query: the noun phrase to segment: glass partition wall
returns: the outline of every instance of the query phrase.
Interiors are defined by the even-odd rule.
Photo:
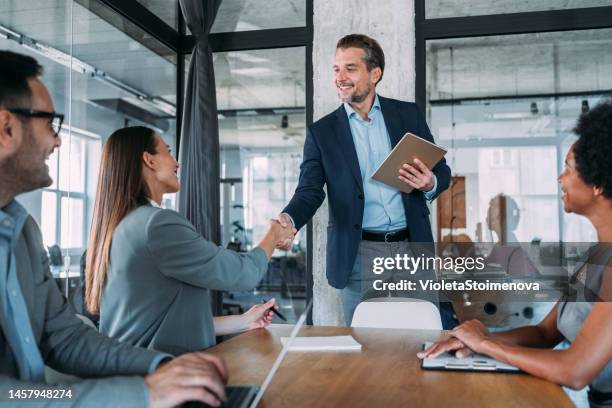
[[[221,52],[215,52],[214,58],[220,138],[220,179],[221,199],[220,217],[223,245],[238,251],[249,251],[262,239],[269,226],[270,219],[276,217],[291,198],[297,185],[306,127],[306,47],[290,47]],[[289,251],[276,250],[269,265],[268,272],[255,290],[243,292],[224,292],[223,297],[224,312],[240,313],[246,310],[252,305],[274,297],[279,304],[281,313],[291,322],[295,322],[303,310],[307,293],[306,228],[302,228]],[[277,316],[274,323],[284,323]]]
[[[180,127],[182,97],[192,40],[182,18],[177,1],[139,0],[55,0],[47,2],[8,2],[0,18],[0,47],[34,56],[45,68],[44,80],[51,92],[58,112],[66,113],[62,147],[48,162],[55,183],[48,188],[18,197],[41,225],[45,244],[50,249],[53,271],[58,277],[79,276],[79,261],[86,248],[102,147],[105,140],[116,129],[127,126],[142,125],[154,128],[176,153],[181,144],[176,132]],[[306,9],[313,9],[310,1],[272,2],[228,0],[222,2],[213,30],[219,113],[222,176],[220,183],[222,204],[219,220],[222,226],[222,244],[240,251],[248,250],[263,236],[270,218],[275,217],[290,198],[297,182],[307,119],[309,115],[307,72],[311,36]],[[261,297],[277,297],[290,320],[301,312],[307,292],[307,233],[304,227],[291,251],[276,251],[267,276],[254,293],[218,295],[216,313],[236,313],[247,308]],[[172,196],[164,198],[164,206],[174,208],[176,198]],[[259,40],[254,45],[250,33]]]
[[[176,114],[176,53],[159,43],[152,47],[153,40],[149,38],[147,47],[137,40],[146,35],[139,28],[115,14],[115,20],[123,21],[120,29],[88,7],[100,3],[68,0],[56,0],[44,2],[5,2],[0,17],[0,48],[29,55],[37,59],[44,69],[43,80],[52,95],[56,111],[66,114],[61,137],[63,146],[51,156],[48,164],[54,181],[50,187],[17,197],[41,226],[45,246],[49,249],[52,272],[58,277],[76,277],[72,282],[76,287],[80,274],[80,259],[86,249],[98,175],[101,151],[104,142],[112,132],[122,127],[140,125],[154,128],[172,148],[175,144]],[[167,204],[172,205],[173,197],[168,197]]]
[[[513,238],[517,242],[584,242],[596,239],[593,229],[584,218],[563,212],[557,179],[562,170],[566,152],[575,139],[573,128],[579,115],[611,95],[612,83],[612,45],[609,40],[612,29],[446,39],[427,41],[427,115],[437,142],[450,150],[447,157],[455,176],[465,177],[466,226],[442,234],[466,234],[475,242],[490,242],[492,238],[485,221],[491,199],[501,193],[516,203],[517,209]]]

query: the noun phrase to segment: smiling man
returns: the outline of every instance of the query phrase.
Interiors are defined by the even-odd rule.
[[[346,325],[350,325],[355,308],[362,299],[362,287],[367,290],[363,265],[371,271],[371,258],[378,256],[392,257],[406,250],[408,243],[432,243],[433,239],[426,200],[432,200],[448,187],[450,182],[450,170],[443,158],[431,171],[420,162],[405,164],[397,177],[414,189],[409,195],[372,179],[372,175],[405,133],[410,132],[433,142],[433,138],[427,125],[415,104],[377,96],[376,87],[383,76],[385,62],[384,53],[377,41],[365,35],[351,34],[340,39],[337,43],[334,66],[334,85],[343,104],[336,110],[308,127],[298,187],[293,197],[278,218],[284,224],[293,223],[297,230],[309,221],[326,197],[323,188],[327,184],[329,208],[329,222],[327,240],[327,277],[330,285],[341,290]]]
[[[50,272],[39,228],[34,220],[15,199],[18,194],[49,186],[52,182],[46,160],[61,143],[60,135],[63,115],[55,112],[50,94],[39,78],[42,68],[32,57],[0,50],[0,406],[16,406],[21,402],[38,403],[34,406],[89,407],[116,406],[161,408],[174,406],[188,400],[198,400],[217,407],[225,397],[226,369],[221,359],[204,353],[189,353],[172,360],[170,355],[133,347],[105,337],[83,323],[62,295]],[[88,379],[72,385],[46,385],[44,375],[45,364],[59,371]],[[33,389],[42,389],[48,392],[32,394]]]

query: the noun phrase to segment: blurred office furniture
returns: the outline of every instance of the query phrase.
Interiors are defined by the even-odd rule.
[[[320,326],[303,326],[298,336],[327,336],[350,335],[363,346],[361,352],[289,352],[262,399],[261,406],[270,407],[410,407],[497,407],[506,406],[571,408],[571,402],[559,385],[524,374],[438,372],[421,370],[421,362],[416,356],[425,341],[436,341],[443,335],[443,331],[407,330],[390,330]],[[223,358],[231,375],[229,385],[244,384],[261,384],[281,349],[280,337],[288,337],[293,327],[289,325],[272,325],[266,329],[247,332],[206,351]]]
[[[92,324],[92,327],[97,328],[99,324],[99,315],[92,315],[87,309],[85,303],[85,298],[86,282],[85,278],[86,258],[87,250],[82,255],[79,262],[79,276],[75,290],[71,291],[71,294],[68,299],[74,308],[81,316]]]
[[[528,301],[518,301],[512,297],[484,291],[482,293],[475,291],[468,294],[464,294],[464,301],[459,300],[453,303],[453,307],[459,322],[464,322],[468,320],[475,319],[479,320],[492,331],[502,331],[529,325],[535,325],[542,321],[557,302],[551,301],[540,301],[536,300]]]
[[[50,266],[62,266],[63,264],[61,249],[58,245],[54,245],[47,247],[47,248],[49,256],[49,260]]]
[[[436,200],[437,204],[437,242],[442,242],[443,233],[453,235],[455,229],[466,228],[466,218],[465,177],[461,176],[453,176],[449,188],[440,194]]]
[[[387,298],[372,298],[359,304],[356,309],[351,323],[351,327],[383,328],[388,329],[407,329],[442,330],[442,324],[438,308],[432,303],[424,300],[408,298],[389,297]]]

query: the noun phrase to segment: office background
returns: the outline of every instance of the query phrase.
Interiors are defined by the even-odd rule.
[[[220,244],[246,251],[263,236],[270,217],[275,216],[290,198],[297,183],[306,126],[339,105],[332,82],[333,45],[344,33],[363,32],[381,41],[388,63],[379,91],[382,95],[419,102],[437,142],[449,150],[447,160],[465,195],[465,221],[450,227],[439,222],[437,204],[431,206],[434,237],[465,236],[472,241],[493,241],[485,222],[491,199],[502,192],[517,204],[511,239],[522,242],[545,241],[587,241],[595,239],[590,225],[576,216],[563,213],[556,178],[562,168],[564,156],[573,139],[571,130],[578,115],[612,93],[612,0],[561,1],[457,0],[387,0],[384,5],[363,0],[222,0],[209,40],[213,49],[219,128],[219,207]],[[55,181],[49,188],[18,197],[40,224],[46,246],[58,246],[62,254],[54,271],[71,270],[74,285],[78,281],[80,257],[86,247],[102,143],[114,130],[131,124],[155,127],[176,153],[181,148],[182,106],[186,73],[194,41],[181,16],[178,1],[160,0],[0,0],[0,47],[35,56],[45,67],[45,82],[52,93],[58,111],[67,115],[61,150],[48,162]],[[307,298],[316,298],[312,321],[319,324],[337,324],[343,321],[337,292],[326,284],[324,254],[327,217],[325,204],[307,228],[300,232],[292,251],[276,253],[266,277],[256,292],[218,294],[216,307],[217,313],[238,312],[257,300],[275,295],[292,322],[299,315]],[[163,205],[176,209],[177,197],[167,196]]]

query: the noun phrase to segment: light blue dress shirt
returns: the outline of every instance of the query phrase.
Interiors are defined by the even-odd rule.
[[[404,208],[402,200],[401,191],[373,179],[372,176],[391,151],[391,143],[382,112],[378,96],[376,96],[368,116],[369,122],[362,119],[349,103],[343,103],[348,116],[351,132],[357,155],[363,183],[365,202],[362,229],[369,231],[395,231],[405,229],[407,225]],[[431,191],[425,193],[425,198],[430,201],[435,194],[437,186],[437,179],[434,174],[434,186]]]
[[[44,380],[44,363],[33,333],[26,304],[18,281],[15,249],[28,215],[25,209],[14,200],[0,211],[0,312],[5,323],[5,335],[16,359],[22,380],[40,381]]]

